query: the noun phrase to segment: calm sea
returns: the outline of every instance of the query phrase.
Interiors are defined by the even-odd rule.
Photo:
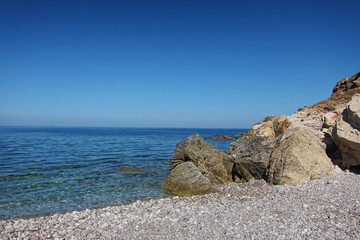
[[[245,129],[212,129],[120,128],[101,128],[29,127],[0,127],[0,219],[58,212],[64,212],[117,205],[141,199],[168,197],[168,193],[161,189],[161,183],[168,175],[172,156],[177,143],[193,133],[198,133],[205,138],[217,135],[233,135],[245,131]],[[223,151],[228,149],[232,141],[207,141]],[[140,171],[124,172],[117,170],[123,166],[140,169]]]

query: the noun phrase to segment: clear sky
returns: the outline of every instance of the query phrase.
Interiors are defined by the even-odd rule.
[[[271,114],[292,114],[300,107],[311,105],[330,96],[336,81],[360,71],[360,22],[359,17],[360,1],[317,1],[268,1],[211,1],[182,0],[146,1],[89,1],[40,1],[0,0],[0,125],[85,126],[154,127],[203,127],[246,128]]]

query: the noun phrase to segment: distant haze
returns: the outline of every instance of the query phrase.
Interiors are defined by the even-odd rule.
[[[301,107],[313,104],[330,96],[333,87],[338,80],[352,75],[360,70],[359,57],[360,22],[358,18],[359,1],[146,1],[19,1],[5,0],[0,2],[0,125],[86,126],[157,127],[187,127],[246,128],[270,114],[291,114]]]

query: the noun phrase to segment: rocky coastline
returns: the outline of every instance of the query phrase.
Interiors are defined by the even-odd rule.
[[[272,185],[297,184],[304,183],[330,175],[335,175],[347,169],[358,173],[360,168],[360,72],[350,77],[340,80],[335,86],[331,97],[310,107],[300,109],[291,116],[279,115],[268,116],[260,122],[255,124],[240,138],[232,143],[228,151],[221,152],[216,148],[205,142],[201,136],[194,134],[177,144],[173,157],[169,175],[162,184],[163,188],[170,191],[175,195],[186,196],[216,192],[215,184],[239,182],[248,182],[261,179]]]
[[[0,239],[27,239],[31,240],[44,239],[360,239],[360,175],[356,174],[360,166],[360,72],[337,83],[330,98],[312,106],[300,109],[291,116],[270,116],[251,127],[249,131],[236,140],[227,152],[221,152],[197,134],[192,135],[179,143],[174,153],[169,176],[164,180],[163,187],[178,196],[170,198],[139,201],[126,205],[61,214],[28,218],[9,219],[0,221]],[[123,167],[118,171],[134,171],[138,170]]]

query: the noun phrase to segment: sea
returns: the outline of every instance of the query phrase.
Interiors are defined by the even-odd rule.
[[[207,138],[217,135],[233,135],[247,131],[243,129],[144,128],[76,127],[10,127],[0,127],[0,219],[4,219],[78,211],[90,208],[96,208],[126,204],[137,200],[141,200],[170,197],[170,193],[160,188],[161,184],[170,172],[171,159],[178,142],[195,133]],[[214,141],[206,141],[223,151],[228,150],[232,140]],[[137,171],[121,171],[121,167],[132,168]]]

